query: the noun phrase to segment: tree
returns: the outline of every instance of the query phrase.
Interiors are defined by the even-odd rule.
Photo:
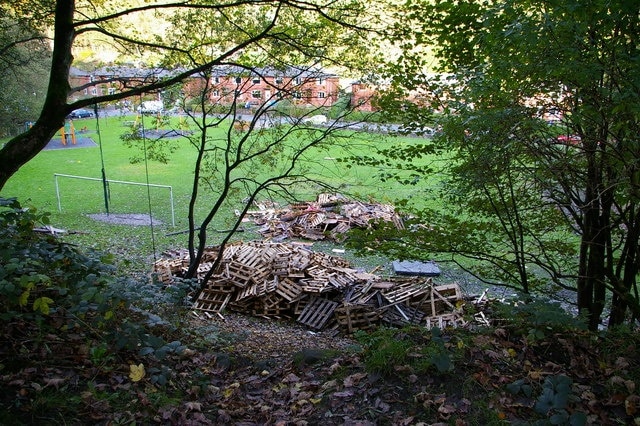
[[[247,213],[259,196],[275,200],[298,201],[297,194],[307,191],[309,187],[333,190],[324,181],[324,166],[317,159],[318,155],[325,157],[324,149],[334,148],[341,143],[352,147],[358,142],[358,133],[343,131],[353,124],[353,109],[345,105],[329,108],[323,104],[323,98],[317,99],[318,106],[303,105],[295,108],[288,99],[310,87],[316,87],[318,79],[327,78],[326,73],[312,65],[304,67],[293,67],[280,71],[269,69],[237,67],[204,71],[189,81],[183,88],[180,109],[185,111],[188,119],[182,126],[183,134],[197,151],[192,170],[193,182],[188,211],[188,235],[189,267],[183,277],[191,279],[201,275],[200,265],[212,242],[211,234],[220,235],[220,241],[216,241],[218,254],[201,281],[201,288],[207,285],[211,275],[221,261],[227,243],[234,237]],[[122,136],[126,143],[137,146],[142,154],[134,159],[141,162],[143,158],[170,162],[170,153],[177,142],[167,138],[147,138],[143,118],[141,127],[134,125],[129,133]],[[255,93],[257,79],[268,87],[259,95],[269,96],[261,103],[247,109],[245,100]],[[314,124],[313,119],[329,110],[335,115],[320,127]],[[212,222],[222,217],[230,225],[222,232],[211,229]],[[241,81],[225,96],[229,78]]]
[[[50,50],[45,38],[37,28],[30,27],[30,23],[13,19],[0,14],[0,75],[0,79],[3,89],[0,95],[0,103],[2,111],[0,118],[0,136],[14,135],[24,128],[25,123],[34,119],[40,110],[46,88],[42,76],[47,74],[50,66]]]
[[[484,260],[501,255],[494,244],[496,239],[510,242],[509,258],[521,273],[508,276],[493,275],[527,291],[529,277],[538,275],[576,291],[578,308],[588,316],[590,329],[598,328],[608,296],[611,296],[610,326],[624,322],[630,309],[633,318],[640,317],[640,306],[637,287],[639,230],[638,201],[638,135],[640,95],[638,48],[639,6],[625,1],[551,1],[542,3],[529,1],[471,2],[443,1],[431,2],[415,1],[406,6],[413,11],[395,37],[403,42],[404,54],[393,70],[396,91],[413,96],[413,103],[405,104],[404,118],[421,125],[433,118],[433,110],[442,111],[443,136],[434,140],[453,152],[455,178],[448,181],[447,193],[460,202],[462,215],[454,222],[460,231],[471,225],[472,235],[493,227],[477,247]],[[568,243],[577,234],[575,266],[556,249],[558,232],[563,232]],[[436,46],[439,74],[429,74],[422,53],[424,45]],[[556,212],[562,212],[564,223],[558,222]]]
[[[363,60],[361,47],[367,46],[369,30],[379,24],[377,18],[370,13],[362,2],[348,0],[340,2],[272,1],[244,1],[228,3],[201,0],[158,3],[139,2],[124,6],[119,2],[59,0],[54,2],[43,0],[34,8],[32,2],[15,0],[1,6],[1,13],[12,18],[51,25],[53,36],[52,62],[44,104],[39,117],[29,130],[13,138],[0,149],[0,190],[13,174],[40,151],[63,124],[66,116],[73,110],[99,103],[116,101],[141,94],[163,89],[214,66],[226,64],[256,65],[284,57],[282,64],[312,58],[320,58],[323,64],[334,65]],[[72,53],[75,45],[95,33],[132,57],[156,58],[158,67],[171,67],[173,72],[167,77],[159,78],[155,72],[157,68],[133,87],[127,86],[120,92],[69,102],[69,93],[83,88],[71,88],[69,84],[69,70],[73,62]],[[134,24],[144,14],[168,25],[164,34],[137,32]],[[188,36],[194,27],[206,35],[196,41]]]

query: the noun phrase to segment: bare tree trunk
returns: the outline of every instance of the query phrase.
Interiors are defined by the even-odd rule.
[[[4,186],[9,178],[23,165],[36,156],[63,125],[67,112],[67,97],[69,90],[69,71],[72,61],[71,48],[74,37],[73,17],[75,6],[75,0],[57,0],[55,14],[55,38],[49,82],[45,102],[40,116],[31,129],[8,142],[0,152],[0,191]]]

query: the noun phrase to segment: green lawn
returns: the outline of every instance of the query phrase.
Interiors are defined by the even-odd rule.
[[[75,232],[65,237],[65,241],[115,253],[125,265],[131,262],[147,261],[168,248],[186,247],[187,233],[178,233],[187,229],[187,211],[192,183],[195,148],[184,138],[174,139],[176,148],[167,164],[151,161],[132,164],[130,159],[142,152],[125,144],[119,137],[129,129],[125,123],[136,117],[100,117],[100,139],[96,131],[96,119],[74,120],[75,129],[87,129],[75,135],[79,138],[90,138],[97,143],[102,140],[102,154],[99,146],[80,147],[69,144],[61,149],[43,151],[21,169],[7,184],[0,195],[7,197],[17,197],[23,203],[51,213],[52,226]],[[438,180],[416,187],[399,185],[391,181],[381,182],[377,177],[379,169],[352,166],[336,160],[349,154],[371,155],[371,144],[391,144],[388,136],[373,134],[366,135],[346,132],[341,143],[329,149],[324,148],[309,152],[306,173],[321,177],[324,182],[338,188],[346,194],[380,202],[391,203],[400,198],[415,197],[426,200],[430,199],[430,192]],[[88,214],[105,213],[104,193],[101,179],[102,160],[108,180],[144,183],[148,180],[151,184],[171,186],[175,213],[175,227],[172,223],[170,192],[165,188],[151,188],[147,197],[147,187],[110,183],[109,214],[131,213],[148,214],[150,201],[152,216],[163,223],[154,227],[153,239],[149,227],[106,224],[89,218]],[[226,230],[235,205],[238,209],[244,194],[234,195],[225,216],[214,221],[213,229]],[[301,185],[294,189],[301,199],[312,199],[323,189],[317,185]],[[88,180],[64,177],[53,178],[57,174],[87,177],[99,180]],[[198,214],[202,216],[206,213],[207,203],[201,201]],[[251,239],[257,235],[246,231],[238,238]],[[211,245],[224,235],[213,232]],[[144,121],[147,129],[154,128],[148,116]],[[405,138],[402,143],[416,143],[417,139]],[[179,128],[175,118],[170,127]],[[269,173],[269,166],[265,166],[263,173]],[[218,132],[227,131],[219,127]]]

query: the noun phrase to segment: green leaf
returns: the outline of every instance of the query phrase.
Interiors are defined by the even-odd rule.
[[[561,425],[566,424],[569,418],[569,416],[567,412],[563,410],[562,411],[554,414],[549,418],[549,422],[553,425]]]
[[[55,302],[50,298],[46,297],[40,297],[35,300],[33,304],[33,310],[35,311],[39,311],[44,315],[48,315],[50,311],[50,305]]]
[[[443,373],[452,370],[452,364],[451,359],[449,355],[445,353],[440,353],[431,357],[431,361],[437,368],[438,372]]]
[[[30,296],[30,290],[26,290],[20,295],[19,299],[18,304],[23,307],[27,305],[29,296]]]
[[[585,413],[581,412],[576,412],[572,413],[569,419],[569,425],[572,426],[583,426],[587,424],[587,416]]]

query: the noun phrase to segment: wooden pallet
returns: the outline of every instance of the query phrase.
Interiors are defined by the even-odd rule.
[[[303,292],[301,287],[297,283],[290,279],[286,277],[280,280],[276,280],[277,282],[275,292],[279,295],[285,299],[290,303],[300,298]]]
[[[256,299],[252,310],[252,314],[258,316],[276,318],[278,319],[291,318],[290,310],[291,311],[289,303],[274,293],[272,294],[268,294],[262,297]]]
[[[425,328],[430,329],[436,327],[443,329],[449,327],[455,328],[466,325],[466,323],[461,315],[457,313],[453,313],[449,314],[441,315],[426,318],[425,323]]]
[[[379,310],[374,310],[368,305],[357,305],[343,304],[335,308],[334,314],[338,323],[344,332],[348,334],[351,334],[356,331],[361,330],[366,331],[375,328],[378,324],[383,312]]]
[[[425,317],[425,313],[415,308],[402,304],[397,304],[386,309],[382,319],[383,322],[396,326],[402,326],[408,324],[420,324]]]
[[[462,299],[462,296],[458,285],[454,284],[449,285],[435,286],[431,288],[430,309],[429,316],[434,317],[444,313],[448,313],[457,309],[455,305],[458,301]]]
[[[294,316],[299,317],[302,313],[307,305],[311,300],[314,296],[311,296],[307,293],[302,293],[299,299],[296,300],[293,306]]]
[[[194,305],[194,308],[203,311],[219,313],[224,310],[227,305],[230,301],[233,293],[227,292],[218,292],[208,291],[204,290],[206,291],[201,292],[197,300]]]
[[[314,293],[318,294],[320,293],[327,292],[332,289],[326,280],[320,280],[307,278],[305,279],[300,279],[299,284],[301,288],[304,292],[310,293]]]
[[[319,330],[323,328],[329,321],[339,303],[326,299],[312,296],[297,319],[297,322],[301,323],[309,327]]]
[[[423,281],[425,280],[413,280],[407,282],[401,283],[384,292],[383,293],[384,298],[388,300],[390,304],[402,303],[411,298],[416,298],[428,293],[432,289],[431,280]]]

